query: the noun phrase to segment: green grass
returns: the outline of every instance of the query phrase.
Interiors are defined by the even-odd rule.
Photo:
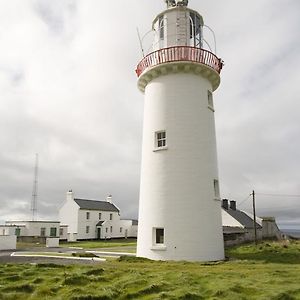
[[[122,239],[102,240],[83,241],[73,242],[60,242],[60,246],[63,247],[77,247],[85,249],[106,248],[130,247],[136,247],[136,239],[132,238],[127,238],[129,239]]]
[[[29,264],[19,265],[10,264],[0,265],[0,300],[47,299],[87,300],[112,299],[216,299],[241,300],[245,299],[284,300],[300,299],[300,243],[295,242],[288,244],[268,242],[257,246],[249,245],[227,249],[226,254],[230,257],[229,261],[213,263],[165,262],[156,262],[145,259],[129,257],[122,257],[118,260],[111,261],[104,263],[97,263],[93,266],[85,265],[72,265],[66,266],[51,264],[41,264],[33,265]]]

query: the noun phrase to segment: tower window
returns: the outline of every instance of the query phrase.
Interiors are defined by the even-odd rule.
[[[214,111],[214,110],[213,95],[211,91],[208,91],[208,108]]]
[[[155,236],[154,240],[156,245],[160,245],[164,244],[164,228],[155,228],[154,231]]]
[[[100,214],[99,212],[99,220],[101,220],[102,216],[101,212]]]
[[[110,214],[110,220],[114,219],[113,218],[113,214],[111,212]]]
[[[155,133],[155,144],[156,148],[161,148],[166,147],[166,131],[160,131]]]
[[[90,212],[86,212],[86,218],[87,220],[90,219]]]
[[[194,47],[198,47],[201,48],[202,46],[202,40],[201,42],[202,36],[201,32],[202,30],[201,21],[199,15],[193,12],[190,12],[190,45]]]
[[[216,199],[220,199],[220,194],[219,185],[219,181],[215,179],[214,182],[214,194]]]
[[[159,36],[160,40],[163,40],[164,38],[164,16],[160,16],[159,19]]]

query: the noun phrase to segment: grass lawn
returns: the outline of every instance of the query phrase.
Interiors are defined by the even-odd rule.
[[[246,299],[285,300],[300,299],[300,242],[282,243],[265,242],[257,246],[249,245],[228,249],[227,254],[231,259],[225,262],[211,263],[165,262],[157,262],[131,257],[122,257],[118,260],[111,261],[104,263],[97,263],[93,266],[83,265],[76,265],[66,266],[50,264],[24,265],[0,265],[0,300],[47,299],[97,300],[122,299],[226,299],[234,300]]]

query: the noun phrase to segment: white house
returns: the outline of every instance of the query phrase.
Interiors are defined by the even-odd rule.
[[[61,223],[61,231],[63,226],[67,226],[67,234],[66,236],[68,241],[72,241],[88,239],[104,239],[119,238],[136,237],[137,227],[133,220],[120,220],[120,211],[118,207],[112,203],[112,197],[108,195],[106,201],[91,200],[85,199],[74,198],[73,192],[69,191],[67,194],[66,199],[59,211],[59,219]]]
[[[10,234],[14,233],[13,234],[17,236],[18,241],[31,242],[35,241],[45,243],[47,238],[58,238],[60,225],[59,221],[5,221],[5,225]]]

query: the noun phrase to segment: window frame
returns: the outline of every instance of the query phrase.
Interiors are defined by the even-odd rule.
[[[50,230],[50,237],[57,237],[57,228],[55,227],[51,227]]]
[[[41,227],[40,231],[40,235],[41,237],[45,237],[46,235],[46,228],[45,227]]]
[[[218,179],[214,179],[213,183],[214,191],[214,199],[216,200],[220,200],[220,194],[219,181]]]
[[[154,133],[154,151],[157,151],[164,150],[168,149],[167,142],[167,134],[166,130],[159,130]]]
[[[214,112],[215,111],[214,107],[213,94],[209,89],[207,93],[208,107],[209,109]]]

